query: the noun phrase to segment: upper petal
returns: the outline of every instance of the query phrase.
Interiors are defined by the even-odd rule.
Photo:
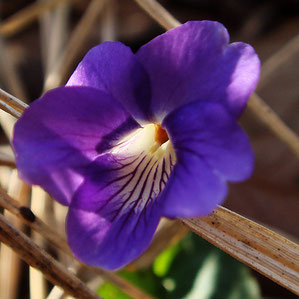
[[[96,88],[109,94],[122,103],[129,112],[138,120],[147,122],[151,117],[149,113],[150,95],[151,94],[148,76],[130,48],[119,42],[104,42],[89,51],[80,63],[66,85],[71,86],[84,86]]]
[[[206,214],[210,212],[219,204],[223,201],[226,193],[225,181],[240,181],[246,179],[251,175],[253,168],[253,155],[248,138],[225,107],[218,103],[204,102],[196,102],[177,109],[166,117],[163,123],[172,141],[177,157],[177,164],[172,172],[168,183],[162,195],[165,199],[165,214],[169,216],[198,216]]]
[[[218,22],[206,21],[192,21],[175,28],[157,37],[142,47],[136,55],[149,75],[151,85],[152,97],[150,109],[160,122],[169,112],[182,105],[199,100],[222,102],[228,107],[232,114],[238,117],[243,109],[249,96],[256,86],[259,74],[260,62],[252,47],[243,43],[228,44],[229,36],[224,26]]]
[[[82,182],[86,172],[86,168],[98,155],[114,146],[119,138],[139,126],[118,102],[106,94],[96,89],[83,87],[61,87],[47,93],[40,99],[31,104],[16,124],[14,130],[13,145],[16,156],[16,163],[21,177],[30,184],[39,184],[57,200],[64,204],[69,204],[72,196]]]

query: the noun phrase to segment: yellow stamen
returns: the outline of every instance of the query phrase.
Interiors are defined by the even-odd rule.
[[[160,124],[156,124],[155,127],[155,140],[160,146],[164,143],[169,140],[168,134],[167,134],[166,130],[163,129]]]

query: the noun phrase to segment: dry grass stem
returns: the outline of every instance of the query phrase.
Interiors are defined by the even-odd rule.
[[[0,23],[0,36],[7,37],[19,32],[19,31],[24,29],[29,24],[36,19],[45,12],[53,8],[57,5],[63,2],[72,0],[49,0],[47,1],[39,2],[37,1],[20,11],[16,13],[10,17],[6,20]]]
[[[101,20],[101,35],[100,37],[102,42],[107,41],[114,41],[116,40],[117,32],[117,25],[116,27],[117,19],[116,13],[117,11],[117,5],[116,0],[108,0],[110,1],[106,1],[104,9]]]
[[[2,96],[1,94],[1,90],[0,93],[0,109],[1,109],[6,112],[12,116],[16,118],[20,118],[21,117],[21,113],[17,111],[17,110],[13,108],[8,104],[4,101],[3,101],[1,97]]]
[[[181,219],[191,230],[240,261],[254,269],[297,295],[299,294],[299,246],[287,239],[262,226],[223,207],[220,207],[207,217],[188,219]]]
[[[250,111],[254,113],[258,118],[260,120],[281,140],[299,157],[299,139],[298,135],[287,126],[284,123],[274,111],[255,93],[251,97],[247,104]]]
[[[35,299],[46,298],[46,282],[42,273],[33,267],[29,267],[29,273],[30,299]],[[38,186],[33,186],[31,190],[31,202],[30,204],[31,210],[38,214],[42,219],[45,219],[45,205],[47,193],[42,189]],[[31,235],[31,239],[42,248],[44,247],[44,240],[41,235],[34,231],[32,231]]]
[[[41,220],[36,216],[33,213],[28,207],[22,206],[19,202],[15,200],[10,196],[0,187],[0,206],[9,211],[13,214],[19,218],[33,229],[42,235],[43,237],[60,250],[69,252],[69,249],[65,240],[60,234],[53,230]]]
[[[27,97],[24,86],[23,85],[16,70],[16,67],[13,58],[11,54],[8,50],[6,46],[5,42],[0,36],[0,66],[3,77],[4,84],[15,96],[19,98],[26,99]],[[16,111],[1,99],[1,94],[0,97],[0,108],[3,107],[6,112],[13,114],[14,117],[4,112],[0,110],[0,123],[8,139],[10,140],[12,136],[13,129],[15,122],[15,117],[18,117],[20,115],[19,111]],[[5,99],[8,94],[6,92]]]
[[[5,41],[0,37],[0,54],[1,52],[0,59],[1,73],[3,76],[3,80],[9,91],[13,93],[16,97],[25,100],[28,98],[23,84],[16,69],[16,64],[13,57],[7,48]]]
[[[0,204],[3,208],[8,210],[23,221],[33,229],[39,233],[47,240],[58,249],[71,256],[73,256],[67,244],[66,240],[55,231],[53,230],[41,220],[33,214],[29,208],[22,206],[15,200],[11,197],[0,187]],[[133,298],[136,299],[142,298],[147,299],[152,299],[151,295],[148,295],[116,274],[103,269],[83,265],[91,271],[99,275],[105,280],[110,282]]]
[[[13,116],[17,118],[19,118],[24,111],[28,106],[25,102],[22,101],[8,93],[1,89],[0,90],[0,108]]]
[[[2,189],[3,187],[6,191],[8,189],[9,183],[9,179],[12,172],[12,169],[6,166],[1,166],[0,164],[0,185]]]
[[[36,245],[31,239],[11,225],[5,218],[4,216],[0,215],[0,241],[9,246],[28,264],[40,270],[50,282],[63,288],[65,292],[78,298],[86,299],[99,298],[96,294],[87,288],[83,282],[70,272],[61,264],[59,263],[43,250]]]
[[[293,38],[285,45],[278,51],[264,62],[262,66],[261,77],[259,82],[258,89],[260,89],[270,80],[271,76],[271,74],[273,74],[285,63],[294,55],[299,52],[299,34],[298,34]]]
[[[45,77],[46,79],[52,70],[53,66],[56,62],[63,52],[65,46],[69,35],[68,29],[70,9],[71,4],[67,2],[63,2],[53,9],[53,10],[43,14],[40,23],[40,42],[42,53],[42,60]],[[38,0],[43,1],[45,0]]]
[[[298,156],[299,150],[299,137],[287,126],[267,104],[257,95],[253,94],[250,101],[248,101],[248,107],[255,115],[257,117],[281,140]],[[173,17],[155,0],[135,0],[149,15],[167,30],[171,29],[181,24]]]
[[[21,277],[21,261],[17,254],[11,250],[12,249],[4,244],[0,248],[0,257],[1,255],[0,264],[0,299],[17,299],[17,292]],[[28,189],[24,188],[24,184],[18,177],[17,170],[13,170],[10,174],[8,186],[8,193],[16,198],[25,205],[29,203],[29,198]],[[24,226],[23,222],[21,222],[19,218],[14,217],[8,210],[4,210],[4,214],[7,220],[9,221],[19,229],[22,230]]]
[[[7,109],[7,111],[2,107],[2,103],[0,98],[0,126],[2,127],[3,131],[6,136],[8,140],[11,140],[13,135],[13,131],[17,116],[12,115],[15,113],[19,114],[13,109]]]
[[[135,0],[152,18],[164,28],[167,30],[169,30],[180,25],[180,22],[173,17],[165,8],[156,1],[154,0]]]
[[[12,158],[12,156],[5,153],[0,152],[0,165],[3,166],[7,166],[13,168],[17,167],[16,166],[15,161],[13,156]]]
[[[73,66],[74,62],[82,50],[82,46],[88,37],[88,33],[91,31],[98,19],[99,15],[103,8],[106,0],[93,0],[89,5],[81,19],[72,33],[68,43],[64,51],[57,63],[52,71],[50,76],[46,79],[44,87],[45,91],[56,87],[62,84],[66,81],[69,74]]]
[[[62,296],[64,295],[64,291],[60,288],[56,286],[54,286],[50,292],[46,299],[60,299],[64,298]]]

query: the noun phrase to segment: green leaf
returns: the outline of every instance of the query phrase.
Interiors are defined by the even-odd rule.
[[[153,273],[154,272],[150,269],[142,271],[130,271],[122,270],[119,274],[128,281],[142,289],[147,293],[160,298],[160,295],[164,296],[165,292],[164,288],[162,286],[161,282],[157,276]],[[127,295],[118,289],[113,285],[109,283],[105,283],[101,286],[100,286],[97,293],[105,299],[130,299],[131,297]]]
[[[101,285],[97,291],[97,294],[103,298],[106,299],[112,299],[116,298],[121,299],[131,299],[131,297],[127,295],[113,285],[113,284],[107,282],[102,285]]]
[[[258,285],[256,281],[251,274],[247,267],[196,235],[190,233],[181,243],[180,250],[175,256],[162,282],[164,287],[168,292],[167,298],[202,299],[257,299],[261,297]]]
[[[153,271],[158,277],[162,277],[166,275],[175,257],[179,251],[180,249],[180,244],[176,244],[172,246],[171,246],[158,255],[153,264]]]
[[[178,244],[172,246],[162,252],[155,260],[152,269],[130,272],[124,270],[118,273],[124,278],[150,294],[160,299],[257,299],[261,298],[258,284],[248,268],[236,260],[215,247],[201,238],[193,234],[189,234]],[[99,289],[98,294],[105,299],[128,299],[129,297],[109,283],[105,283]]]

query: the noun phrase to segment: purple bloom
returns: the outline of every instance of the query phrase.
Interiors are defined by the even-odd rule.
[[[67,232],[69,244],[76,257],[88,264],[115,270],[127,264],[142,253],[149,244],[161,217],[189,217],[206,215],[224,200],[227,190],[226,181],[237,182],[249,178],[253,167],[253,154],[247,137],[237,123],[249,97],[256,86],[259,74],[260,62],[252,47],[243,43],[228,44],[229,35],[222,24],[208,21],[193,21],[169,31],[146,44],[134,55],[128,47],[118,42],[106,42],[90,50],[69,80],[66,87],[61,87],[47,93],[29,107],[16,125],[13,142],[17,164],[21,176],[27,183],[40,185],[62,204],[70,206],[67,221]]]

